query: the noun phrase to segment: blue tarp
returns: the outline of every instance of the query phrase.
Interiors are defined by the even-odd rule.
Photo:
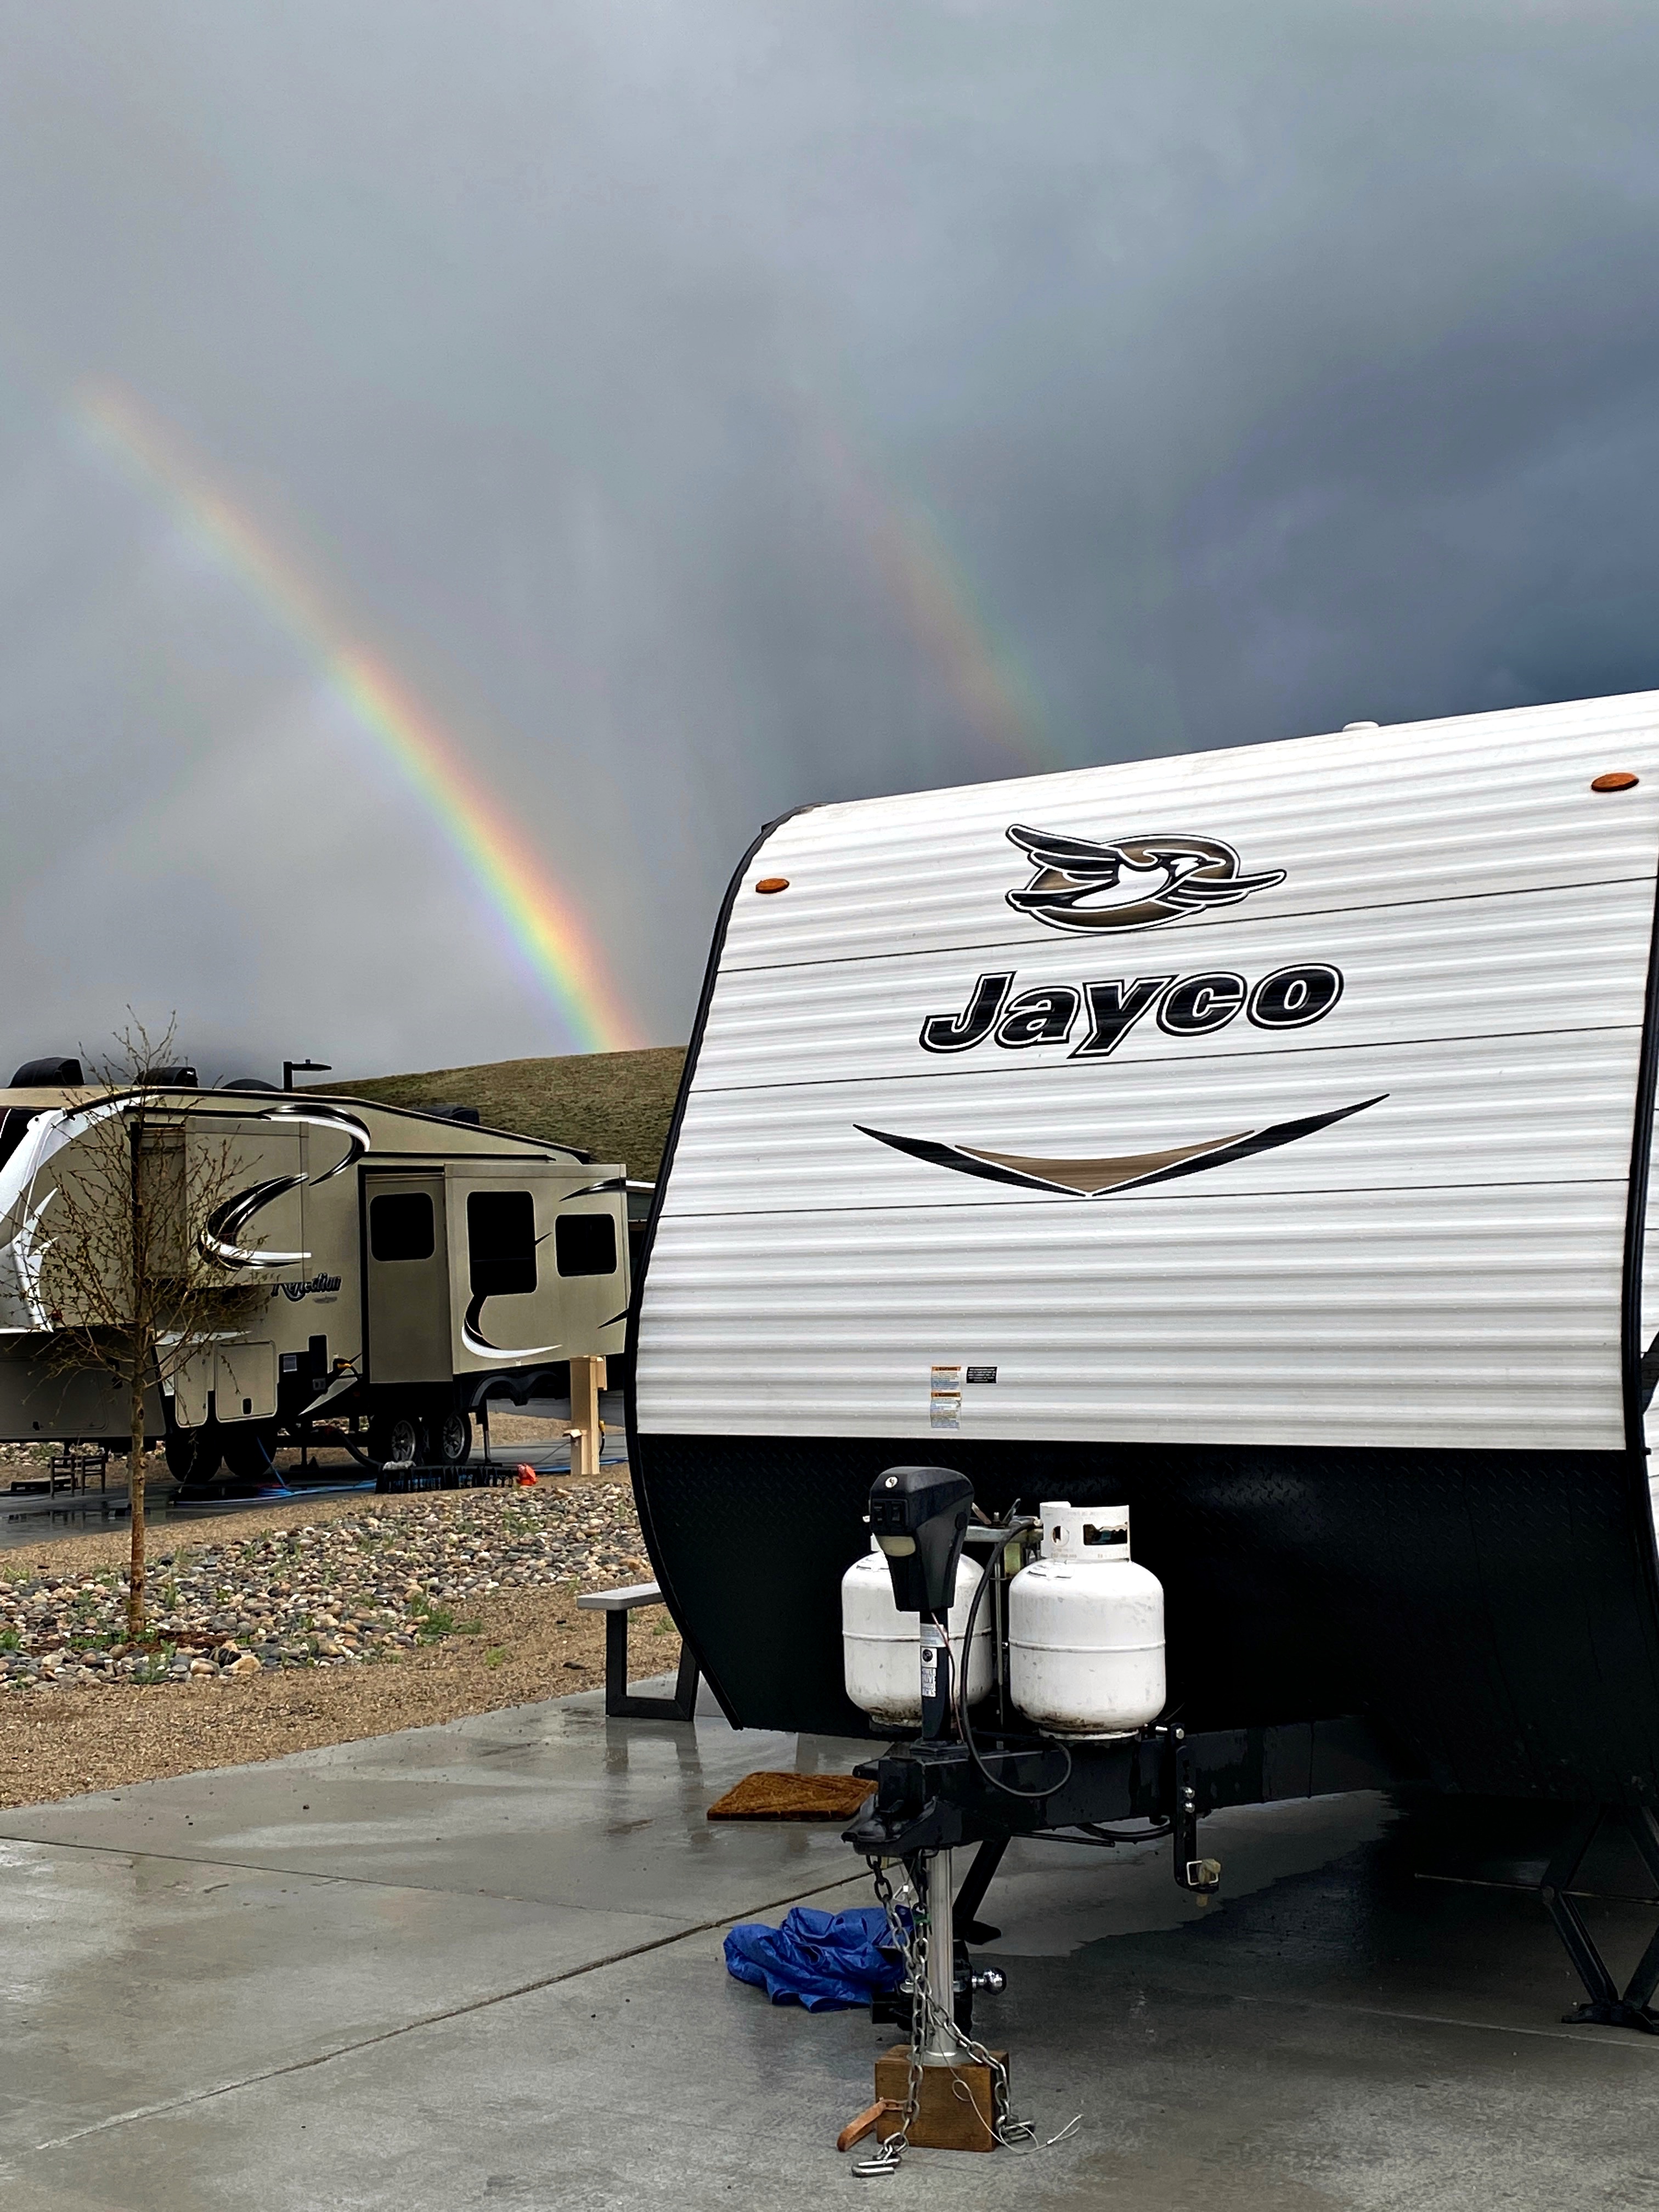
[[[725,1938],[724,1949],[728,1971],[735,1978],[763,1988],[774,2004],[798,2002],[811,2012],[868,2005],[874,1995],[896,1989],[903,1977],[898,1956],[881,1948],[890,1939],[885,1913],[878,1906],[832,1914],[801,1905],[790,1911],[780,1929],[762,1923],[736,1926]]]

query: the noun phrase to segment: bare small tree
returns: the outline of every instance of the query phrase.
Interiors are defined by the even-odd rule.
[[[238,1172],[232,1140],[192,1127],[190,1109],[157,1081],[174,1051],[174,1024],[156,1040],[135,1017],[116,1037],[113,1054],[88,1069],[93,1096],[77,1110],[71,1134],[51,1161],[56,1185],[42,1218],[38,1297],[52,1330],[48,1358],[58,1372],[95,1366],[119,1378],[128,1403],[131,1521],[128,1632],[136,1640],[146,1627],[144,1448],[148,1392],[171,1381],[219,1339],[242,1334],[262,1304],[262,1294],[215,1259],[211,1225],[234,1196]]]

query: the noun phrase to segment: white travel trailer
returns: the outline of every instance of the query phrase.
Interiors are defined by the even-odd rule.
[[[151,1424],[177,1474],[199,1485],[225,1464],[238,1476],[264,1472],[279,1440],[303,1441],[321,1419],[369,1459],[459,1462],[471,1449],[472,1413],[489,1397],[567,1396],[569,1360],[621,1352],[629,1292],[627,1201],[622,1167],[596,1165],[583,1152],[499,1132],[452,1115],[258,1088],[201,1091],[189,1069],[173,1070],[143,1099],[147,1142],[213,1147],[222,1189],[195,1234],[227,1281],[254,1291],[258,1316],[237,1334],[208,1345],[152,1395]],[[53,1237],[53,1200],[99,1116],[134,1114],[137,1095],[37,1079],[46,1072],[79,1078],[76,1066],[31,1063],[0,1097],[0,1437],[126,1438],[128,1409],[114,1379],[95,1368],[64,1369],[50,1340],[54,1322],[42,1298],[42,1259]]]
[[[676,1615],[729,1716],[745,1725],[861,1731],[842,1686],[839,1583],[866,1547],[870,1485],[893,1462],[957,1468],[990,1515],[1045,1498],[1133,1509],[1136,1551],[1167,1591],[1169,1697],[1189,1737],[1255,1742],[1253,1795],[1274,1757],[1316,1787],[1329,1729],[1356,1718],[1385,1770],[1460,1790],[1649,1808],[1659,1802],[1659,1587],[1643,1432],[1659,1304],[1644,1287],[1656,1057],[1655,906],[1659,860],[1659,694],[1270,743],[799,811],[766,830],[738,869],[722,914],[635,1291],[630,1456],[653,1562]],[[1292,1730],[1275,1753],[1249,1731]]]

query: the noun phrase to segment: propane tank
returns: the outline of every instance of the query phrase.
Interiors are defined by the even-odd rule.
[[[1166,1702],[1163,1589],[1157,1577],[1131,1559],[1127,1506],[1075,1508],[1065,1501],[1042,1504],[1042,1555],[1014,1577],[1008,1591],[1010,1692],[1017,1708],[1042,1730],[1063,1736],[1127,1733],[1156,1719]]]
[[[921,1723],[921,1620],[919,1614],[901,1613],[895,1603],[887,1559],[872,1536],[870,1553],[849,1567],[842,1582],[844,1678],[848,1699],[883,1726],[912,1729]],[[983,1570],[965,1553],[959,1561],[948,1624],[952,1647],[961,1665],[970,1607]],[[967,1676],[967,1698],[970,1704],[984,1697],[992,1687],[994,1673],[989,1601],[981,1607]]]

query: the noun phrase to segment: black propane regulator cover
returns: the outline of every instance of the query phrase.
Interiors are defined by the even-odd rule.
[[[886,1557],[896,1607],[901,1612],[942,1618],[949,1613],[973,1498],[972,1484],[966,1476],[947,1468],[923,1465],[890,1468],[877,1478],[869,1494],[868,1525]]]

